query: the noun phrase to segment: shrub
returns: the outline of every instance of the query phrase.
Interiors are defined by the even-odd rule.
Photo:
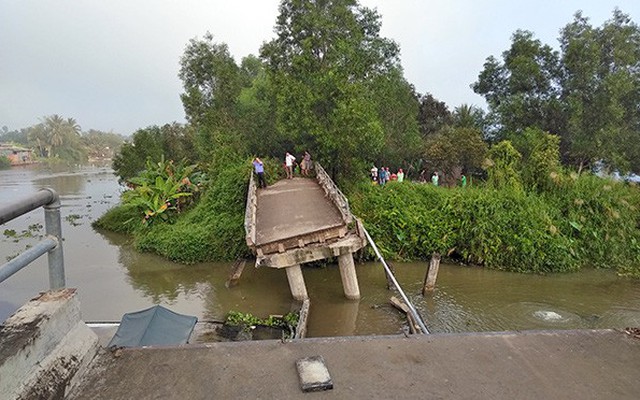
[[[0,156],[0,169],[7,169],[11,167],[11,163],[8,157],[4,156]]]
[[[361,218],[385,257],[396,259],[428,259],[433,252],[450,255],[465,262],[503,270],[538,273],[575,271],[583,267],[612,268],[625,275],[640,276],[640,193],[636,187],[592,176],[557,175],[553,189],[541,194],[523,191],[518,187],[486,188],[478,187],[445,189],[430,185],[392,182],[384,188],[369,184],[359,186],[350,196],[352,211]]]
[[[133,233],[134,231],[142,226],[141,221],[141,217],[138,208],[134,205],[119,205],[109,210],[103,215],[92,223],[93,227],[121,233]]]

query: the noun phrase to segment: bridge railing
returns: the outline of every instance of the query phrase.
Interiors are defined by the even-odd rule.
[[[48,254],[49,280],[50,290],[65,288],[65,279],[62,240],[59,196],[53,189],[45,188],[32,195],[0,207],[0,226],[20,216],[30,212],[40,207],[44,207],[45,217],[45,227],[46,237],[34,246],[23,252],[0,267],[0,282],[4,281],[44,254]]]
[[[345,224],[350,224],[353,220],[353,216],[350,210],[348,200],[340,190],[324,169],[318,162],[314,162],[313,167],[316,172],[316,179],[327,195],[338,209]]]
[[[246,243],[250,248],[254,248],[256,243],[256,224],[257,202],[257,197],[256,193],[257,187],[254,178],[254,174],[251,172],[247,196],[246,208],[245,213],[245,223]]]

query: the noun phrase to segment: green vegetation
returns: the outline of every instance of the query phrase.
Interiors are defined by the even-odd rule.
[[[186,164],[195,164],[197,160],[194,148],[193,129],[174,123],[160,127],[152,126],[144,129],[140,129],[133,134],[131,142],[123,143],[121,150],[113,157],[113,167],[116,174],[123,180],[128,180],[143,172],[149,161],[153,164],[167,160],[181,161]]]
[[[533,32],[517,30],[512,37],[511,47],[502,53],[502,61],[490,56],[472,89],[486,98],[490,108],[489,120],[497,121],[491,129],[494,139],[502,139],[533,126],[556,135],[561,139],[562,161],[580,170],[600,165],[624,173],[631,171],[640,172],[640,110],[637,106],[640,102],[640,73],[637,67],[640,62],[640,28],[622,11],[615,9],[611,18],[600,27],[593,27],[587,18],[577,11],[573,21],[563,28],[559,40],[560,52],[534,38]]]
[[[3,232],[4,237],[13,240],[14,242],[18,242],[22,239],[27,238],[38,237],[42,237],[41,232],[43,228],[43,224],[35,223],[37,224],[32,224],[28,226],[27,230],[23,230],[19,233],[12,229],[5,229]]]
[[[191,263],[209,260],[231,260],[247,255],[248,250],[244,241],[244,205],[250,170],[249,160],[239,160],[228,154],[225,170],[209,170],[210,180],[209,189],[204,192],[198,204],[190,208],[178,204],[183,198],[177,190],[190,190],[191,186],[194,191],[184,193],[193,194],[198,187],[192,183],[188,185],[181,184],[183,179],[176,183],[174,176],[151,178],[152,185],[143,185],[124,193],[122,205],[112,209],[94,223],[95,227],[133,234],[135,247],[142,251],[152,251],[179,262]],[[148,223],[159,217],[164,223]],[[190,172],[193,168],[183,168],[182,173]],[[195,171],[190,176],[198,176],[199,172]],[[132,181],[141,182],[140,177]]]
[[[294,330],[298,323],[299,315],[296,313],[289,313],[284,316],[276,316],[270,315],[268,318],[264,319],[259,318],[249,313],[245,313],[234,311],[230,311],[227,315],[225,322],[226,325],[235,326],[240,326],[247,330],[256,325],[262,325],[276,328],[280,328],[290,330]]]
[[[11,163],[8,157],[4,156],[0,156],[0,169],[7,169],[11,167]]]
[[[640,234],[637,225],[640,220],[640,194],[636,187],[591,176],[568,175],[559,177],[553,190],[543,194],[508,187],[500,189],[481,187],[442,189],[431,185],[390,183],[384,190],[372,185],[364,185],[351,198],[352,209],[362,219],[384,255],[392,259],[428,259],[434,251],[463,262],[511,271],[540,273],[576,271],[584,267],[609,268],[624,274],[640,275]]]
[[[139,129],[114,157],[114,169],[121,180],[132,188],[123,195],[122,204],[98,219],[94,226],[132,234],[136,248],[187,263],[209,260],[230,260],[248,255],[243,230],[244,206],[251,159],[257,155],[265,161],[267,180],[278,180],[285,150],[298,155],[308,149],[350,197],[354,213],[361,217],[385,255],[394,259],[428,259],[434,251],[463,262],[504,270],[537,273],[575,271],[585,267],[610,268],[622,274],[640,277],[640,194],[636,186],[593,175],[598,172],[639,173],[640,159],[640,28],[618,9],[601,28],[593,28],[580,13],[561,31],[561,53],[535,39],[531,32],[517,31],[500,61],[490,56],[472,89],[487,98],[489,113],[466,103],[451,110],[430,94],[418,94],[402,74],[397,43],[380,36],[381,19],[377,12],[350,0],[314,2],[282,0],[275,28],[276,37],[262,46],[259,57],[248,55],[238,65],[226,44],[214,42],[212,34],[190,40],[180,61],[181,95],[188,123]],[[435,170],[440,174],[441,187],[408,182],[380,187],[362,182],[371,165],[404,168],[407,181],[426,181]],[[42,140],[41,153],[62,154],[51,128]],[[467,188],[458,187],[463,173],[469,179]],[[71,121],[59,121],[70,132]]]
[[[50,162],[60,162],[79,163],[86,162],[89,157],[96,158],[111,158],[119,151],[120,147],[125,140],[123,136],[110,132],[103,132],[92,129],[83,133],[80,126],[74,118],[64,118],[59,115],[55,114],[43,117],[40,123],[20,130],[10,131],[5,126],[0,136],[0,142],[12,143],[32,149],[38,158]]]
[[[72,214],[68,215],[64,218],[70,225],[75,226],[79,226],[81,223],[78,222],[78,220],[82,219],[82,216],[77,214]]]

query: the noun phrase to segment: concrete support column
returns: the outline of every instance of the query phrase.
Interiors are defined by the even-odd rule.
[[[347,253],[339,256],[338,258],[339,268],[342,280],[343,287],[345,295],[349,299],[355,300],[360,299],[360,295],[358,282],[352,253]]]
[[[305,284],[304,279],[301,268],[299,264],[293,266],[285,268],[290,288],[292,295],[295,300],[302,301],[308,299],[308,295]]]

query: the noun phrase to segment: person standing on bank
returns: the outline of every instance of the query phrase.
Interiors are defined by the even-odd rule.
[[[431,181],[432,179],[432,183],[434,186],[438,186],[439,177],[437,171],[432,175]]]
[[[400,168],[397,173],[397,181],[399,182],[403,182],[404,178],[404,173],[402,169]]]
[[[253,159],[253,164],[255,172],[258,178],[258,187],[261,188],[266,188],[266,182],[264,176],[264,166],[262,161],[257,157]]]
[[[288,152],[286,152],[285,159],[285,166],[288,180],[289,179],[293,179],[293,165],[296,159],[295,157]]]

